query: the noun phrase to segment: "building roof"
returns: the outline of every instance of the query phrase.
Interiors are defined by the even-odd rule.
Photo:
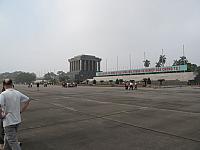
[[[75,56],[72,58],[68,59],[69,62],[77,60],[90,60],[101,61],[102,59],[92,55],[77,55],[79,56]]]

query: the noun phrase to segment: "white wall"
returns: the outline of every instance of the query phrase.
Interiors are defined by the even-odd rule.
[[[180,73],[170,73],[154,74],[148,74],[144,75],[146,74],[140,75],[130,75],[118,76],[114,76],[98,77],[94,77],[95,80],[98,81],[104,80],[105,81],[113,80],[114,81],[117,79],[122,79],[128,81],[132,80],[139,81],[143,80],[145,78],[149,78],[153,81],[157,81],[159,79],[172,80],[176,80],[185,81],[192,80],[196,77],[195,76],[193,72],[184,72]]]

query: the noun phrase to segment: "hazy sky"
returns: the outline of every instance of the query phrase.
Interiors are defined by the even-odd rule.
[[[132,68],[143,67],[144,52],[146,52],[146,58],[151,61],[151,66],[154,66],[163,48],[167,59],[167,65],[171,65],[174,59],[178,59],[182,54],[182,45],[185,44],[185,54],[191,62],[200,65],[200,0],[0,0],[0,52],[1,59],[0,68],[0,72],[12,72],[18,70],[34,72],[38,74],[46,73],[47,71],[62,70],[66,72],[69,71],[69,64],[67,60],[74,56],[82,54],[91,54],[96,56],[102,58],[101,69],[105,70],[107,61],[108,70],[112,70],[116,69],[118,56],[119,69],[128,69],[130,65],[129,57],[131,54]]]

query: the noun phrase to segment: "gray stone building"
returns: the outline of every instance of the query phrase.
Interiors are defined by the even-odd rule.
[[[100,66],[101,58],[98,58],[94,56],[88,55],[78,55],[80,56],[75,56],[75,57],[68,60],[70,64],[70,72],[67,73],[71,80],[76,81],[76,82],[83,81],[87,79],[90,79],[96,76],[96,72],[100,72]]]

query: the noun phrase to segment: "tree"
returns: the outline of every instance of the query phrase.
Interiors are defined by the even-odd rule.
[[[186,65],[187,65],[187,71],[195,72],[197,68],[198,68],[196,64],[193,64],[189,62],[185,56],[181,56],[179,60],[174,60],[173,66]]]
[[[13,80],[14,82],[16,78],[19,74],[24,73],[21,71],[17,71],[12,73],[7,72],[0,74],[0,80],[2,81],[7,78],[9,78]]]
[[[198,67],[197,66],[196,64],[187,63],[187,67],[188,67],[187,71],[194,72],[196,71]]]
[[[109,80],[109,83],[112,84],[113,82],[113,80]]]
[[[119,79],[116,79],[115,84],[119,84]]]
[[[31,73],[22,72],[18,74],[14,80],[16,83],[21,83],[22,84],[26,83],[29,84],[36,80],[36,74],[32,73]]]
[[[165,55],[160,55],[159,60],[161,66],[164,67],[165,63],[166,63],[166,59]]]
[[[150,61],[146,59],[147,60],[142,61],[144,62],[144,67],[149,67],[150,65]]]
[[[200,75],[200,66],[198,66],[195,71],[196,74],[199,75]]]
[[[44,75],[44,79],[55,84],[57,80],[57,75],[56,74],[52,72],[48,72],[48,73]]]
[[[59,71],[57,72],[58,76],[58,80],[61,82],[65,82],[69,80],[70,79],[68,75],[66,75],[68,74],[62,71]]]
[[[145,78],[143,79],[144,85],[145,88],[147,85],[147,78]]]
[[[179,61],[178,60],[174,60],[174,62],[172,66],[178,66],[179,65]]]
[[[196,75],[195,80],[196,83],[200,83],[200,66],[198,66],[195,71]]]
[[[173,66],[185,65],[189,63],[186,57],[185,56],[181,56],[179,60],[174,60]]]
[[[119,79],[119,83],[122,84],[123,83],[123,79]]]
[[[188,61],[186,57],[185,56],[181,56],[179,60],[179,64],[182,65],[184,65],[188,63]]]
[[[150,84],[151,86],[151,79],[149,77],[147,80],[147,84]]]
[[[156,65],[156,67],[161,67],[161,66],[160,62],[157,62]]]

